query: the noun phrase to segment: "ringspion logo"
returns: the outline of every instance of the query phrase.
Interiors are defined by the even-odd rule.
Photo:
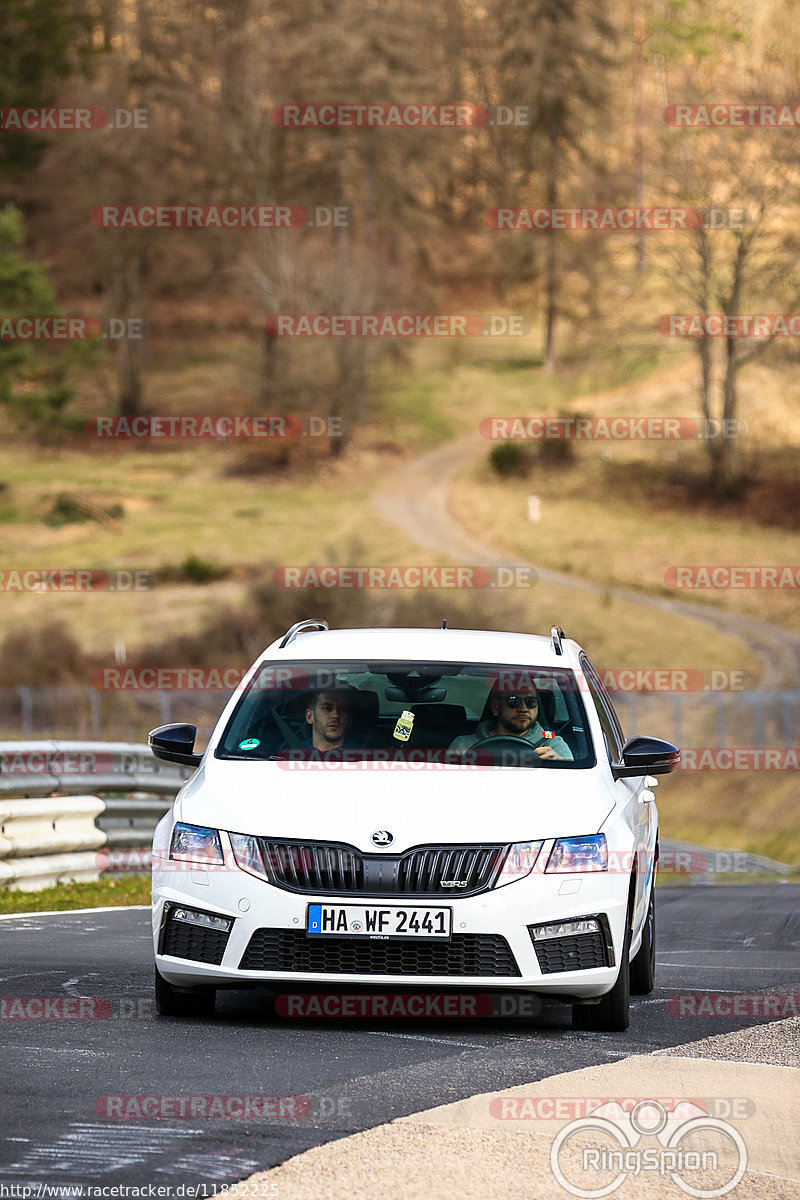
[[[747,1164],[747,1148],[737,1129],[722,1119],[709,1116],[703,1107],[684,1099],[668,1110],[660,1101],[648,1098],[640,1101],[628,1112],[616,1100],[601,1104],[585,1116],[572,1121],[561,1129],[550,1148],[550,1164],[554,1176],[562,1188],[573,1196],[589,1200],[610,1195],[624,1184],[629,1175],[647,1178],[648,1173],[668,1177],[685,1194],[694,1197],[718,1198],[733,1190],[743,1177]],[[638,1145],[642,1137],[657,1138],[658,1147]]]

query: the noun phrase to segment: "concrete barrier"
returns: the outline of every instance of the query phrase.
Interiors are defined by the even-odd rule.
[[[168,809],[176,792],[192,772],[191,768],[157,761],[147,745],[114,742],[0,742],[0,887],[31,891],[60,882],[97,880],[109,860],[100,848],[134,848],[150,846],[155,826]]]
[[[30,891],[56,882],[97,879],[99,875],[96,851],[106,843],[106,834],[95,825],[95,819],[105,808],[105,801],[94,796],[86,795],[31,799],[24,798],[0,801],[0,885]]]

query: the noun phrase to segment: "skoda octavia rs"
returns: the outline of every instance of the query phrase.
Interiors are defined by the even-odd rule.
[[[625,739],[611,700],[583,649],[554,626],[549,636],[441,629],[329,630],[325,622],[300,622],[261,655],[228,703],[203,754],[196,753],[194,725],[165,725],[150,733],[155,756],[196,767],[154,834],[153,927],[157,1008],[164,1015],[210,1015],[217,989],[260,986],[270,991],[354,989],[532,993],[572,1004],[573,1025],[584,1029],[623,1030],[629,1023],[629,995],[653,990],[658,816],[652,788],[680,759],[678,747],[648,736]]]

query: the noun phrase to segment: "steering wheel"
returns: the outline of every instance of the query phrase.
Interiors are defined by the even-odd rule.
[[[484,738],[468,747],[470,751],[485,748],[493,749],[512,748],[523,758],[522,752],[528,751],[524,755],[525,763],[534,762],[538,763],[542,760],[535,752],[535,748],[523,739],[510,735],[497,735]]]

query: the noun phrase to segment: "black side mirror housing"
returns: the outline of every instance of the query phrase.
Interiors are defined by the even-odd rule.
[[[623,747],[622,762],[612,765],[612,773],[615,779],[651,775],[669,774],[680,764],[680,749],[672,743],[660,739],[642,735],[638,735],[628,739]]]
[[[177,723],[163,725],[151,731],[148,736],[148,744],[155,757],[164,761],[197,767],[202,759],[202,754],[194,753],[194,745],[197,735],[197,727],[191,724]]]

